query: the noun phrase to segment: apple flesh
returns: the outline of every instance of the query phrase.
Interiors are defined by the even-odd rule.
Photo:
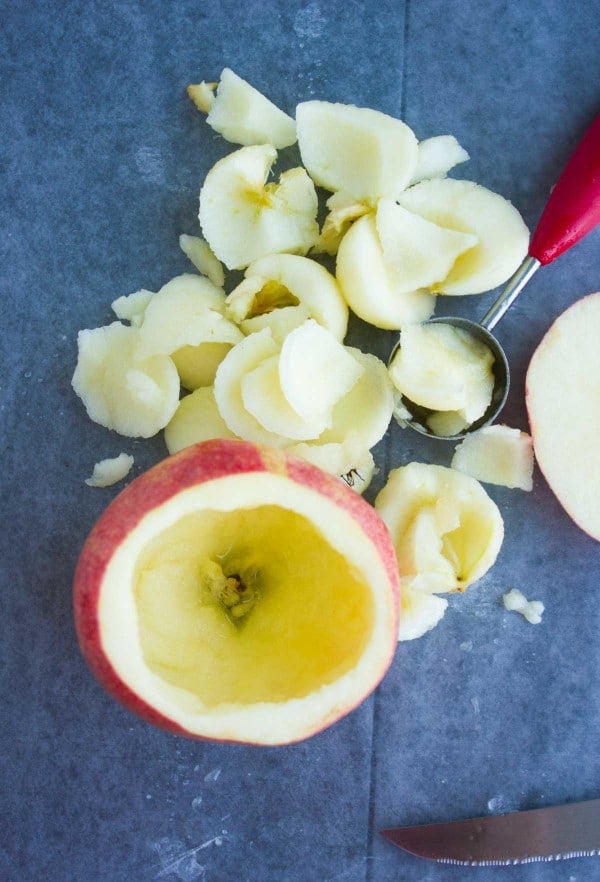
[[[242,441],[222,439],[192,446],[166,459],[134,481],[108,507],[86,541],[77,566],[74,585],[75,620],[81,649],[96,677],[113,696],[148,721],[180,735],[242,743],[283,744],[301,740],[329,726],[360,703],[379,683],[391,661],[397,637],[398,569],[389,533],[374,509],[340,481],[299,459]]]
[[[599,388],[600,366],[600,291],[578,300],[557,318],[538,346],[530,362],[526,377],[526,402],[535,456],[548,484],[567,513],[579,527],[600,542],[600,405]]]

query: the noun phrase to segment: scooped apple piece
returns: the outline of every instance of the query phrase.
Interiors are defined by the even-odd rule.
[[[468,152],[462,147],[454,136],[446,135],[432,137],[419,142],[417,164],[411,180],[411,185],[423,180],[438,178],[443,178],[453,167],[470,159]]]
[[[368,214],[354,222],[341,241],[337,255],[336,276],[344,297],[353,312],[365,321],[383,329],[398,329],[409,323],[420,322],[430,317],[435,307],[435,296],[424,290],[406,292],[401,274],[391,265],[386,263],[373,214]]]
[[[372,207],[365,203],[357,201],[353,196],[338,191],[330,196],[326,203],[329,211],[325,218],[318,240],[312,250],[313,253],[325,253],[335,257],[338,251],[340,242],[352,223],[360,217],[372,211]]]
[[[314,184],[303,168],[295,168],[282,173],[278,183],[266,183],[269,172],[277,156],[276,149],[268,144],[241,148],[218,161],[208,173],[201,189],[199,219],[205,237],[216,256],[230,269],[243,269],[256,259],[272,253],[289,252],[305,254],[315,242],[319,232],[316,218],[318,202]]]
[[[274,341],[269,328],[264,328],[262,331],[252,334],[233,347],[217,369],[214,386],[214,393],[219,411],[228,428],[236,435],[241,438],[276,447],[283,447],[289,444],[290,440],[264,428],[246,408],[243,399],[242,386],[244,378],[267,359],[279,353],[279,347]]]
[[[129,321],[132,326],[136,327],[140,327],[143,321],[146,308],[154,293],[145,289],[141,289],[128,295],[123,295],[112,302],[111,307],[118,319],[125,321]]]
[[[398,282],[397,293],[407,293],[423,288],[432,288],[447,277],[458,257],[477,245],[477,237],[442,227],[408,211],[393,200],[383,197],[378,203],[376,215],[376,228],[383,252],[384,262],[396,270]]]
[[[328,331],[313,320],[309,320],[290,333],[284,340],[279,357],[279,378],[283,394],[296,413],[308,423],[323,422],[324,426],[331,426],[333,406],[357,383],[365,369],[342,344]]]
[[[134,437],[149,437],[155,434],[169,422],[178,405],[180,385],[176,367],[167,355],[146,356],[141,345],[140,330],[115,322],[108,326],[78,332],[78,361],[72,380],[73,389],[83,402],[92,420],[123,435]]]
[[[287,438],[297,440],[305,440],[317,438],[326,426],[327,418],[323,415],[310,421],[303,419],[290,405],[283,393],[280,381],[280,360],[278,354],[268,358],[244,376],[241,383],[242,399],[246,409],[265,429]]]
[[[231,438],[236,437],[229,429],[220,414],[214,396],[214,390],[210,387],[200,387],[190,394],[182,398],[172,418],[164,431],[165,442],[170,455],[186,447],[203,441],[221,438]]]
[[[531,359],[526,376],[526,403],[536,460],[549,486],[566,512],[578,526],[596,540],[600,541],[600,401],[599,387],[600,369],[600,291],[578,300],[557,318],[538,345]]]
[[[354,433],[358,436],[363,449],[371,449],[382,439],[389,425],[394,407],[394,390],[385,364],[377,357],[353,347],[346,347],[347,351],[363,369],[363,373],[349,391],[339,399],[332,409],[331,424],[318,438],[319,444],[342,443]]]
[[[531,491],[533,486],[532,476],[534,463],[531,437],[525,432],[503,425],[493,425],[481,429],[469,435],[457,446],[451,463],[451,467],[469,475],[480,481],[507,487]]]
[[[200,110],[208,113],[206,122],[228,141],[235,144],[248,145],[270,144],[278,149],[290,146],[296,142],[296,122],[255,88],[228,68],[224,68],[216,88],[216,97],[212,88],[213,84],[202,83],[198,87],[192,86],[188,87],[188,93]]]
[[[173,279],[162,287],[152,298],[146,308],[140,332],[141,341],[148,354],[171,354],[184,346],[194,346],[204,342],[235,343],[244,337],[236,326],[224,318],[225,304],[225,293],[205,277],[189,274],[184,274]]]
[[[399,196],[398,200],[404,208],[439,226],[476,236],[477,244],[458,257],[447,276],[432,287],[435,293],[450,295],[476,294],[492,289],[506,281],[517,270],[528,251],[529,232],[519,212],[507,199],[473,182],[445,178],[418,183]]]
[[[297,104],[296,113],[298,140],[302,161],[314,182],[330,191],[342,191],[355,197],[357,201],[375,202],[383,196],[396,197],[405,189],[412,177],[417,163],[418,153],[417,139],[411,129],[403,122],[378,111],[344,104],[316,100]]]
[[[503,540],[503,520],[497,507],[476,479],[448,468],[414,462],[390,472],[387,483],[375,500],[375,507],[389,528],[396,548],[402,585],[428,593],[462,591],[485,574],[495,561]]]
[[[440,622],[444,615],[448,606],[448,600],[433,594],[429,594],[403,586],[401,593],[400,610],[400,620],[398,640],[402,642],[419,638],[432,629]]]
[[[127,476],[133,465],[134,457],[121,452],[117,457],[103,459],[94,465],[92,476],[84,481],[89,486],[102,488],[111,486],[120,481]]]
[[[225,278],[223,267],[221,263],[214,254],[207,242],[200,237],[185,234],[181,234],[179,238],[179,244],[181,249],[202,275],[206,276],[215,285],[220,288],[224,286]]]
[[[297,315],[304,314],[306,318],[312,318],[328,330],[339,340],[343,340],[347,330],[348,308],[335,279],[324,267],[309,258],[287,254],[273,254],[257,260],[247,268],[244,279],[227,297],[227,314],[244,329],[244,322],[267,315],[272,315],[278,311],[292,307],[303,307],[302,311],[298,310]]]
[[[187,94],[196,106],[199,111],[208,114],[215,101],[215,93],[218,83],[202,81],[197,84],[190,84],[187,88]]]
[[[351,430],[342,442],[314,443],[301,442],[288,448],[287,452],[305,459],[330,474],[340,477],[349,486],[361,495],[366,490],[376,470],[374,459],[370,451],[365,448],[363,440],[359,433]]]
[[[390,365],[389,371],[392,382],[397,390],[412,403],[437,412],[452,412],[463,418],[468,426],[484,415],[491,401],[494,384],[493,366],[494,358],[489,348],[467,331],[442,322],[408,325],[402,330],[399,347]]]
[[[171,357],[178,371],[182,386],[189,391],[193,391],[199,388],[213,385],[218,367],[232,347],[232,343],[210,342],[193,345],[186,345],[172,353]]]

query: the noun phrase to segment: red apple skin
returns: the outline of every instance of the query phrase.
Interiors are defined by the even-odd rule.
[[[254,472],[267,472],[284,475],[326,497],[352,516],[377,549],[390,583],[395,610],[395,618],[391,625],[390,655],[380,674],[382,679],[392,662],[398,632],[399,576],[394,546],[386,526],[372,507],[341,480],[300,459],[285,455],[282,451],[236,439],[217,439],[193,445],[165,459],[133,481],[114,499],[94,526],[83,547],[75,570],[73,596],[75,625],[81,651],[94,675],[107,692],[133,713],[150,723],[172,733],[201,740],[212,740],[188,731],[173,720],[161,714],[129,688],[114,669],[103,648],[98,613],[99,598],[105,571],[115,551],[146,514],[187,488],[223,477]],[[365,695],[352,706],[333,708],[317,729],[289,742],[302,740],[332,724],[363,702]],[[242,738],[229,743],[250,743]]]

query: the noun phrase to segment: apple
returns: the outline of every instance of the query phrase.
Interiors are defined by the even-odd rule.
[[[316,184],[330,191],[341,191],[355,197],[357,201],[375,202],[382,197],[396,198],[407,186],[416,168],[418,153],[417,140],[411,129],[401,121],[378,111],[345,104],[313,100],[298,104],[296,110],[298,144],[303,164]]]
[[[420,181],[436,178],[443,178],[454,166],[470,159],[469,154],[462,147],[454,136],[447,135],[432,137],[419,142],[418,149],[417,164],[411,180],[411,185]]]
[[[556,319],[534,352],[526,376],[526,403],[535,454],[539,466],[548,484],[567,513],[579,527],[600,542],[600,404],[599,389],[600,367],[600,291],[578,300]]]
[[[303,461],[273,449],[229,438],[191,446],[145,472],[116,497],[92,530],[82,550],[74,578],[74,612],[79,643],[90,668],[109,693],[147,721],[175,733],[196,738],[269,745],[297,742],[326,728],[357,706],[378,685],[393,658],[398,626],[398,567],[389,533],[374,509],[340,481]]]
[[[229,68],[224,68],[218,84],[203,83],[188,87],[188,93],[198,108],[208,114],[206,122],[227,140],[233,143],[245,145],[270,144],[279,149],[294,144],[296,140],[296,128],[295,121],[281,110],[261,93]]]
[[[532,477],[534,463],[532,441],[528,434],[518,429],[499,424],[485,427],[467,436],[456,448],[451,463],[451,467],[472,476],[481,482],[531,491],[533,486]]]
[[[185,234],[181,234],[179,238],[179,244],[182,251],[194,265],[199,272],[210,280],[215,285],[220,288],[224,287],[225,279],[224,270],[222,265],[210,248],[207,242],[200,237]]]

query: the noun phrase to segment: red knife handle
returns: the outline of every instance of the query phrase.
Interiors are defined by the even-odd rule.
[[[543,265],[549,264],[574,245],[600,222],[600,116],[598,116],[587,130],[568,162],[551,193],[531,241],[529,253]]]

